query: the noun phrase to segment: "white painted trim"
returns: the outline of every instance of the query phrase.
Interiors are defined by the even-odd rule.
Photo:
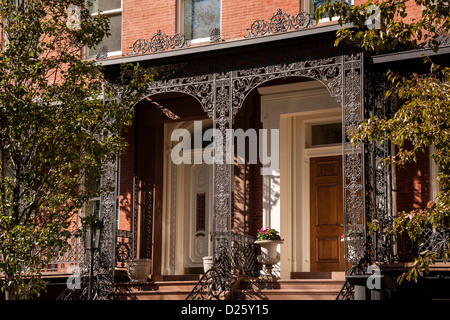
[[[440,191],[440,187],[437,178],[439,174],[439,168],[438,166],[431,156],[431,154],[435,153],[436,149],[434,145],[433,145],[429,147],[429,151],[430,159],[429,157],[430,175],[430,200],[435,200],[437,195]]]
[[[280,176],[263,176],[263,224],[279,229],[285,243],[278,248],[281,252],[280,272],[281,278],[289,278],[291,272],[310,271],[309,225],[309,161],[311,157],[337,155],[342,154],[342,145],[337,145],[322,147],[306,148],[306,127],[318,123],[331,123],[342,120],[342,110],[340,106],[330,94],[323,84],[318,81],[303,82],[277,86],[258,88],[261,98],[261,120],[265,129],[280,129]],[[277,186],[279,191],[279,198],[277,198]],[[267,203],[267,199],[271,199],[271,203]]]
[[[187,164],[173,165],[171,158],[172,148],[179,142],[170,140],[172,132],[176,129],[185,129],[193,133],[194,127],[194,120],[164,124],[164,167],[163,171],[164,191],[163,195],[162,234],[162,272],[166,275],[178,275],[185,274],[185,267],[201,267],[203,262],[193,260],[193,246],[192,239],[188,240],[186,238],[195,226],[195,220],[191,217],[194,212],[195,203],[189,202],[185,193],[180,191],[190,191],[192,187],[192,183],[190,177],[191,172],[195,171],[199,164]],[[192,149],[183,156],[189,157],[203,154],[203,149]],[[205,235],[207,245],[206,249],[205,256],[210,254],[212,250],[207,229]],[[208,168],[210,178],[208,184],[208,193],[212,196],[212,168]],[[207,199],[207,210],[211,215],[212,209],[212,201]],[[212,218],[207,216],[206,220],[209,230],[212,230]],[[211,121],[209,120],[203,120],[203,128],[206,128]]]

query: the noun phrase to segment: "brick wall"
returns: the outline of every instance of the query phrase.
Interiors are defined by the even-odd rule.
[[[245,1],[239,0],[222,0],[222,37],[225,39],[229,39],[242,38],[248,34],[247,30],[254,21],[258,19],[268,20],[280,9],[288,14],[292,16],[301,11],[301,0],[284,0],[274,1],[270,0],[266,1],[254,0]]]
[[[129,52],[129,48],[137,39],[144,38],[148,39],[159,30],[170,36],[177,32],[177,0],[154,0],[150,1],[146,0],[123,0],[122,15],[122,49],[123,55],[127,55]]]
[[[123,56],[130,52],[129,48],[137,39],[144,38],[148,39],[160,30],[167,35],[171,36],[178,32],[178,10],[179,0],[156,0],[152,1],[144,0],[123,0],[123,16],[122,47]],[[252,22],[258,19],[268,20],[280,9],[288,14],[292,16],[302,10],[301,5],[302,0],[248,0],[244,1],[240,0],[222,0],[222,26],[221,30],[222,38],[226,40],[240,39],[247,35],[247,30],[250,26]],[[421,14],[421,7],[416,5],[414,0],[410,0],[407,5],[409,13],[408,18],[418,18]],[[359,5],[365,2],[365,0],[354,0],[355,4]]]
[[[134,156],[135,149],[134,129],[134,124],[124,133],[124,137],[128,145],[127,149],[122,154],[120,160],[120,180],[119,203],[119,224],[118,229],[132,231],[133,215],[133,186],[134,164],[135,157]]]
[[[427,204],[430,199],[430,162],[429,152],[427,151],[418,155],[417,162],[409,163],[403,168],[396,168],[397,200],[397,211],[409,211],[417,209],[423,209]]]
[[[124,56],[129,53],[129,48],[137,39],[144,38],[148,39],[159,30],[169,36],[171,36],[178,32],[178,0],[158,0],[154,1],[142,0],[123,0],[123,10],[122,51]],[[291,15],[294,15],[300,11],[301,4],[301,0],[258,1],[254,0],[243,1],[233,0],[222,0],[222,39],[228,39],[241,38],[247,34],[246,29],[249,28],[252,22],[257,19],[263,19],[268,20],[279,8]]]
[[[396,168],[396,181],[397,199],[396,203],[397,207],[397,212],[407,212],[418,209],[423,209],[427,204],[430,199],[430,162],[429,153],[427,150],[425,153],[418,155],[417,162],[410,163],[403,168]],[[398,258],[400,262],[411,261],[414,257],[415,250],[414,246],[406,234],[402,234],[399,238],[397,243],[398,253]]]

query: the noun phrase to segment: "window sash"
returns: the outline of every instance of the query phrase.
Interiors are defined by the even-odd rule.
[[[211,32],[214,28],[221,28],[221,0],[180,0],[180,11],[179,15],[180,25],[180,32],[184,34],[187,40],[191,40],[193,43],[202,41],[209,40]]]
[[[304,11],[305,11],[311,14],[314,19],[315,16],[315,12],[318,7],[322,4],[326,2],[325,0],[306,0],[305,2]],[[326,13],[319,22],[324,22],[329,21],[328,15]],[[353,0],[343,0],[343,2],[347,2],[349,5],[353,5]],[[336,20],[339,18],[337,17],[333,17],[332,20]]]
[[[108,56],[121,55],[122,53],[122,32],[123,30],[122,25],[123,21],[122,16],[122,0],[116,0],[112,1],[108,0],[98,0],[94,0],[93,5],[90,9],[92,17],[93,16],[99,15],[99,11],[110,19],[110,30],[111,36],[104,39],[98,44],[96,48],[87,48],[87,53],[86,54],[88,58],[94,58],[97,54],[100,48],[104,45],[106,45],[108,49]],[[106,6],[104,11],[102,11],[102,3]]]

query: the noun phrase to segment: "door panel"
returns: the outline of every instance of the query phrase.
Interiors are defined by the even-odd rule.
[[[185,270],[201,268],[203,264],[203,257],[210,255],[210,241],[211,205],[212,172],[211,166],[204,164],[193,164],[186,165],[185,184],[184,194],[185,198],[185,205],[180,210],[184,211],[185,219],[185,238],[184,242],[186,247],[185,252],[185,260],[184,264]]]
[[[345,271],[344,252],[344,245],[340,240],[343,233],[343,197],[342,174],[342,156],[310,158],[310,219],[311,223],[310,228],[311,236],[310,240],[311,264],[311,272],[326,271]]]

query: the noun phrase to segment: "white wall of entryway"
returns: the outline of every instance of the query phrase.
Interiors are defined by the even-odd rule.
[[[171,141],[171,135],[177,129],[183,129],[189,131],[192,137],[194,133],[194,121],[184,121],[165,124],[165,129],[164,173],[163,215],[162,228],[162,274],[167,275],[180,275],[185,274],[187,268],[203,268],[203,257],[211,255],[212,250],[209,232],[212,227],[212,219],[211,215],[212,209],[212,166],[204,163],[196,164],[192,162],[194,156],[202,156],[204,149],[192,149],[184,154],[185,160],[191,159],[191,163],[174,164],[171,154],[174,147],[179,141]],[[197,192],[206,194],[206,219],[204,232],[197,233],[195,229],[196,217],[195,196]],[[202,120],[202,127],[206,128],[212,125],[212,120]]]
[[[270,226],[278,230],[285,241],[279,248],[281,259],[278,267],[281,278],[290,278],[292,272],[310,272],[310,220],[309,189],[310,185],[309,176],[309,159],[313,157],[339,155],[343,153],[341,144],[312,148],[308,147],[309,129],[313,124],[337,123],[342,121],[342,108],[330,94],[323,84],[318,81],[308,81],[296,83],[258,88],[261,98],[261,119],[264,129],[279,129],[279,139],[280,169],[263,177],[263,226]]]

